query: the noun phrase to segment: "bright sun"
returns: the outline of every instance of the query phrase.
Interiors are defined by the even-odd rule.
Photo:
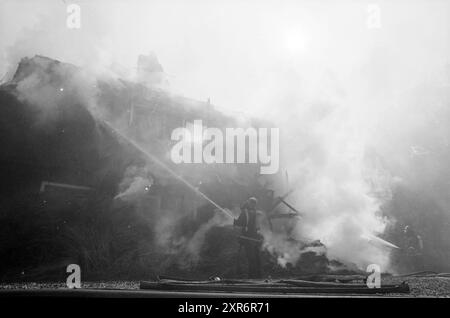
[[[285,49],[291,54],[295,54],[295,55],[299,54],[304,53],[307,47],[308,42],[307,39],[304,34],[301,30],[294,28],[296,29],[291,29],[287,31],[284,33],[283,42]]]

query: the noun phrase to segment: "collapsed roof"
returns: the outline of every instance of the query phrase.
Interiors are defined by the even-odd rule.
[[[257,178],[258,168],[254,165],[174,165],[166,158],[171,145],[170,134],[172,130],[196,119],[202,119],[208,126],[223,127],[238,125],[236,119],[217,110],[208,102],[201,102],[173,94],[168,91],[142,83],[129,81],[108,75],[95,75],[73,65],[38,55],[31,58],[22,58],[12,80],[0,86],[1,124],[3,131],[0,137],[4,148],[0,157],[2,164],[2,174],[19,183],[16,187],[23,187],[23,181],[36,190],[42,180],[61,182],[91,187],[113,193],[127,168],[131,165],[151,165],[132,145],[125,143],[102,122],[106,121],[168,164],[178,173],[198,184],[212,179],[247,186]],[[159,72],[162,68],[157,60],[141,57],[140,64],[151,65]],[[167,178],[167,174],[153,165],[152,172],[160,182]],[[248,125],[262,125],[254,120],[248,120]],[[28,177],[12,178],[12,174]],[[11,189],[11,183],[4,189]]]

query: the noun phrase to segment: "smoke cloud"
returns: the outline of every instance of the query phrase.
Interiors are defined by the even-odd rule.
[[[202,100],[211,97],[213,103],[228,112],[246,112],[264,118],[269,118],[281,129],[283,165],[296,189],[288,199],[305,214],[293,226],[292,237],[321,240],[327,247],[327,256],[364,268],[368,263],[376,263],[389,270],[389,250],[371,244],[364,238],[367,234],[380,236],[391,222],[408,214],[408,209],[397,209],[386,219],[386,207],[395,202],[394,192],[400,187],[421,193],[424,199],[437,205],[435,223],[448,222],[448,167],[442,162],[448,162],[449,152],[448,128],[450,28],[449,4],[444,1],[376,1],[381,13],[380,28],[370,29],[367,24],[369,2],[336,2],[284,1],[214,1],[80,1],[82,26],[79,30],[66,28],[66,3],[62,1],[16,1],[0,0],[0,76],[9,77],[20,58],[40,54],[85,67],[94,73],[134,78],[137,55],[153,51],[157,53],[174,92]],[[21,81],[18,86],[22,97],[50,110],[61,94],[44,74]],[[291,245],[284,237],[266,238],[267,248],[280,257],[279,263],[295,262],[301,255],[297,245]],[[117,198],[127,200],[153,182],[140,175],[124,179],[123,187]],[[185,247],[194,255],[206,229],[222,223],[212,218]],[[78,78],[71,87],[79,87],[76,91],[91,92],[96,83]],[[428,235],[431,242],[447,242],[447,238]],[[95,94],[83,93],[88,103]],[[428,211],[416,211],[410,218]]]
[[[153,184],[153,179],[147,169],[134,166],[129,166],[125,172],[124,178],[120,184],[119,189],[120,193],[115,196],[115,199],[119,199],[123,201],[130,202],[135,202],[137,201],[148,192]]]

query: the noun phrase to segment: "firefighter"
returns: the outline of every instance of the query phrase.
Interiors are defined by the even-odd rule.
[[[239,239],[239,243],[245,250],[248,262],[248,278],[261,278],[261,264],[260,257],[261,237],[258,231],[258,221],[256,208],[257,204],[257,198],[251,197],[241,205],[241,213],[238,218],[234,220],[234,225],[242,228],[242,234]]]

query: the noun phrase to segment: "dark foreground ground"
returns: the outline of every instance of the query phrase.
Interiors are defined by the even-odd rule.
[[[5,295],[26,295],[31,294],[45,296],[47,295],[52,296],[52,290],[55,291],[56,296],[61,296],[114,297],[169,297],[173,296],[180,297],[185,297],[190,295],[188,293],[158,292],[143,290],[139,290],[139,281],[104,281],[100,282],[83,282],[81,290],[68,290],[63,282],[47,283],[22,283],[0,284],[0,296]],[[398,284],[405,280],[409,285],[411,290],[410,294],[390,294],[381,296],[404,297],[450,297],[450,278],[422,277],[387,277],[382,279],[382,284]],[[215,293],[209,296],[230,296],[229,294]],[[205,297],[205,295],[201,293],[189,293],[193,296]],[[310,295],[314,297],[319,297],[322,295]],[[289,297],[295,297],[295,295],[289,295]],[[304,297],[309,295],[300,295]]]

